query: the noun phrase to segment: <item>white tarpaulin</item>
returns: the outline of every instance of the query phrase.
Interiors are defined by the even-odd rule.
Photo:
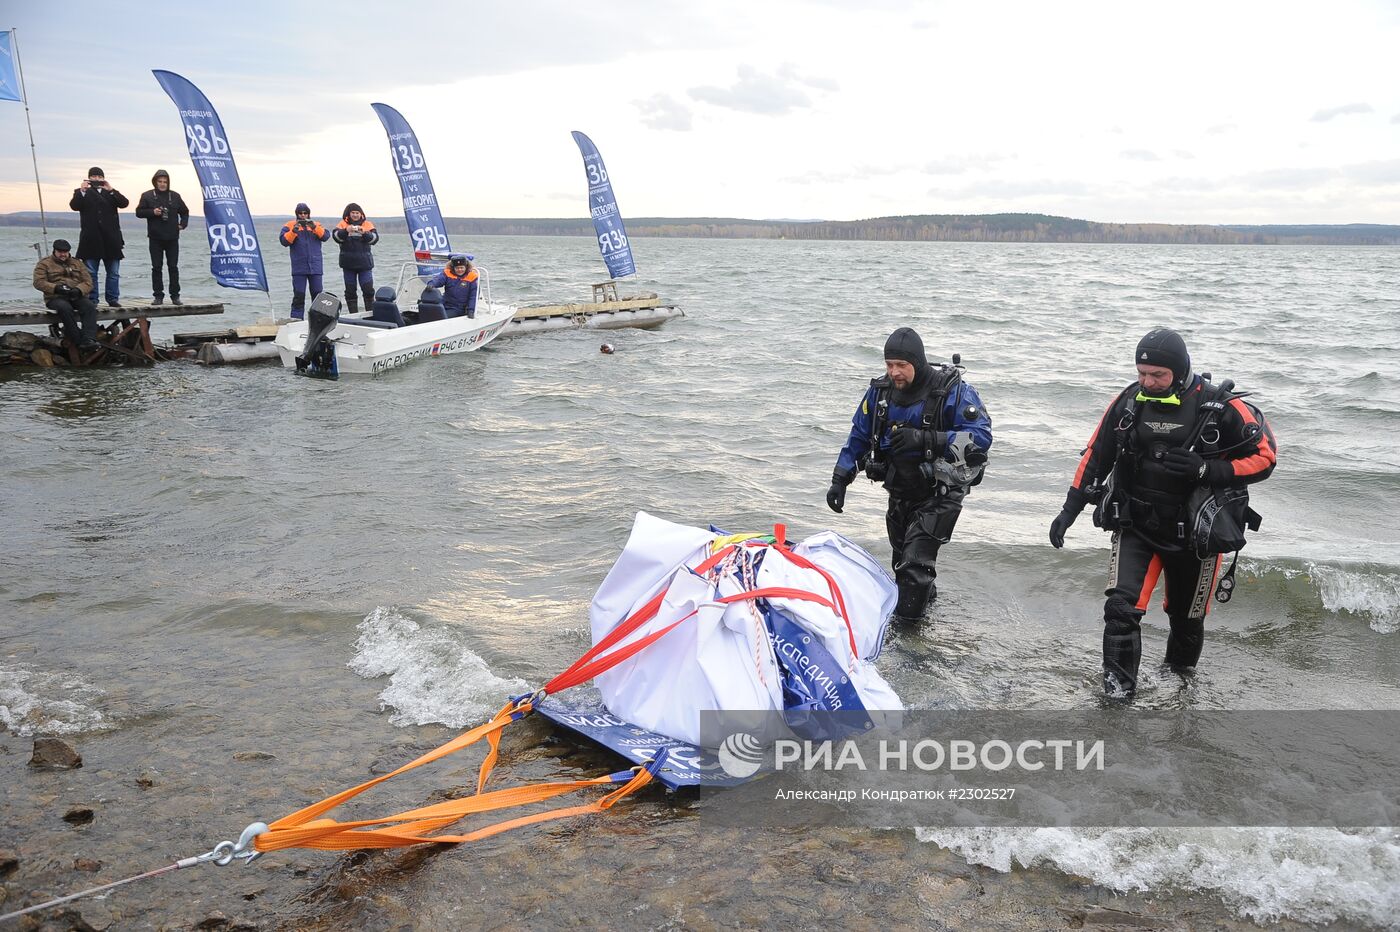
[[[714,532],[678,525],[639,511],[626,546],[594,597],[589,613],[595,645],[626,620],[648,614],[648,603],[664,592],[654,614],[607,653],[613,653],[671,625],[676,627],[636,654],[597,676],[595,681],[610,712],[640,727],[699,745],[701,711],[780,711],[801,708],[821,711],[902,710],[902,703],[874,666],[896,598],[895,583],[867,552],[831,531],[817,534],[788,549],[749,541],[723,550],[730,538]],[[756,597],[742,596],[757,589],[769,594]]]

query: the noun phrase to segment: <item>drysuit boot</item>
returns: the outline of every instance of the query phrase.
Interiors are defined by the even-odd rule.
[[[348,314],[355,314],[358,312],[358,294],[352,289],[347,289],[345,296],[345,305]],[[367,306],[372,308],[372,303]]]
[[[1177,618],[1169,617],[1170,631],[1168,635],[1165,660],[1175,672],[1184,672],[1194,669],[1202,652],[1204,639],[1204,619]]]
[[[1103,642],[1103,687],[1106,695],[1112,698],[1132,698],[1135,694],[1141,655],[1141,635],[1138,620],[1105,619]]]
[[[366,310],[372,312],[374,305],[374,289],[365,285],[362,290]]]
[[[935,579],[936,573],[932,566],[913,564],[906,564],[896,571],[898,598],[893,615],[902,621],[917,622],[922,620],[929,604],[936,599],[937,591]]]

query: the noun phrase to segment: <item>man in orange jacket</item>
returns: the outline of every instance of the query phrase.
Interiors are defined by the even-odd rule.
[[[323,289],[323,273],[322,244],[330,238],[330,233],[317,221],[312,220],[309,205],[300,202],[295,209],[295,218],[282,226],[278,241],[290,250],[293,291],[291,314],[292,318],[303,319],[306,293],[309,284],[313,300]]]

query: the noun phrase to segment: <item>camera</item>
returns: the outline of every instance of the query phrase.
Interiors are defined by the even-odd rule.
[[[298,228],[303,229],[310,229],[314,226],[310,219],[299,219],[297,221]]]

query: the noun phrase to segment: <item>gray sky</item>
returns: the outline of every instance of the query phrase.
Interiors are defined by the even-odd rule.
[[[347,200],[359,201],[374,218],[402,214],[384,133],[368,104],[379,100],[400,109],[418,133],[445,215],[587,217],[585,178],[570,130],[588,132],[606,159],[623,215],[849,219],[896,214],[1025,211],[1122,222],[1287,223],[1400,222],[1400,86],[1393,61],[1400,46],[1400,4],[1389,2],[1272,3],[816,2],[579,2],[558,0],[428,5],[413,14],[358,0],[329,3],[40,3],[0,0],[0,28],[17,26],[47,208],[60,210],[91,164],[134,199],[158,167],[171,171],[176,190],[198,191],[175,108],[150,75],[152,67],[176,71],[200,87],[220,112],[254,213],[281,213],[305,199],[319,216],[337,216]],[[0,213],[37,207],[22,104],[0,103]]]

